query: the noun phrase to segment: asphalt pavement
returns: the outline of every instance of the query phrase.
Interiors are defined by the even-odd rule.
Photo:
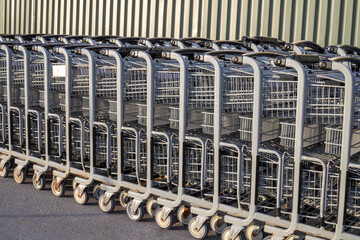
[[[32,176],[28,176],[26,182],[22,185],[15,183],[11,174],[8,178],[0,178],[0,240],[13,239],[42,239],[46,240],[57,239],[94,239],[98,240],[109,239],[123,239],[132,240],[155,239],[153,240],[169,239],[173,240],[194,239],[187,230],[188,229],[177,222],[172,229],[168,230],[160,229],[152,218],[147,215],[141,222],[133,222],[128,218],[125,210],[118,203],[113,213],[109,214],[103,213],[98,206],[96,200],[91,198],[88,204],[84,206],[77,204],[73,198],[73,192],[69,181],[64,198],[59,198],[53,195],[50,188],[50,180],[48,179],[46,187],[43,191],[39,191],[34,188],[31,180]],[[210,231],[209,240],[221,238]]]

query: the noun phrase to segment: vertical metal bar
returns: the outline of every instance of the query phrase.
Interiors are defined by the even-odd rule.
[[[90,35],[97,35],[98,33],[98,28],[97,24],[98,18],[98,7],[99,3],[98,0],[92,0],[92,8],[91,10],[92,14],[92,18],[91,25]]]
[[[238,31],[239,31],[238,16],[239,6],[240,6],[238,1],[231,1],[230,18],[229,35],[229,39],[231,40],[235,40],[239,38]]]
[[[288,41],[292,41],[291,38],[291,32],[293,27],[292,22],[292,1],[285,1],[284,4],[284,15],[283,24],[282,29],[283,27],[282,36],[282,40]]]
[[[280,33],[280,28],[282,27],[280,23],[281,21],[281,0],[274,0],[273,2],[272,19],[271,33],[272,37],[283,39]]]
[[[165,31],[167,22],[166,21],[166,17],[168,13],[167,14],[166,4],[166,0],[160,0],[159,3],[158,10],[159,12],[158,17],[159,15],[158,24],[158,36],[160,37],[164,37],[166,33]]]
[[[149,19],[149,0],[144,0],[143,3],[142,10],[142,14],[141,35],[143,37],[148,37],[149,35],[149,27],[147,23],[148,23]]]
[[[119,15],[120,15],[119,10],[120,7],[119,2],[118,0],[111,0],[113,4],[112,12],[113,18],[109,21],[112,21],[112,27],[111,34],[114,35],[119,35],[119,24],[120,20]]]
[[[260,35],[265,36],[269,36],[270,24],[269,25],[270,17],[270,1],[264,1],[262,2],[261,15],[261,20],[260,31]]]
[[[98,15],[98,19],[96,23],[98,26],[98,30],[97,34],[100,35],[104,35],[107,27],[105,24],[106,22],[104,21],[106,6],[105,7],[106,1],[102,0],[99,0],[98,4],[99,4],[97,8]]]
[[[200,37],[201,31],[201,13],[200,4],[200,0],[196,0],[194,1],[193,2],[193,12],[192,29],[191,36],[198,37]]]
[[[223,0],[221,3],[222,7],[221,5],[220,28],[219,30],[220,34],[219,39],[222,40],[228,39],[229,29],[229,7],[228,9],[229,4],[229,0]]]
[[[357,1],[356,12],[354,16],[354,33],[353,32],[354,38],[354,43],[352,43],[356,46],[360,46],[360,1]]]
[[[313,41],[315,40],[314,35],[315,37],[315,32],[314,32],[316,25],[315,27],[316,21],[315,23],[316,7],[316,1],[308,1],[307,3],[306,24],[305,22],[303,26],[306,26],[305,39],[312,41]]]
[[[92,5],[92,0],[86,0],[85,17],[85,25],[84,34],[86,35],[90,35],[91,33],[91,28],[92,16],[91,12],[93,11],[91,11]]]
[[[184,21],[183,28],[183,37],[191,37],[191,18],[194,17],[190,15],[191,13],[191,1],[189,0],[184,0],[184,6],[183,23]]]
[[[330,28],[329,37],[329,44],[334,44],[338,43],[339,37],[340,16],[341,5],[341,1],[332,1],[331,8]]]
[[[134,25],[134,36],[137,37],[141,36],[141,30],[140,32],[141,26],[140,27],[141,21],[141,5],[140,0],[136,0],[135,5],[135,14],[133,23]]]
[[[260,4],[259,6],[259,1],[252,1],[251,6],[250,26],[250,36],[254,36],[258,34],[259,20],[258,22],[259,14],[259,10]]]
[[[71,17],[72,15],[71,34],[72,34],[76,35],[79,34],[80,30],[83,26],[83,18],[82,11],[79,9],[83,9],[83,8],[82,4],[81,6],[79,0],[73,0],[72,13]]]
[[[327,28],[328,24],[327,20],[328,16],[328,10],[327,12],[329,1],[327,0],[320,0],[319,3],[319,14],[318,18],[317,35],[317,41],[319,44],[324,46],[328,41],[327,40]]]
[[[342,44],[347,44],[347,45],[351,44],[351,36],[354,19],[353,12],[354,4],[354,0],[347,0],[346,2],[345,0],[345,5],[343,10],[343,14],[344,20],[343,25],[340,30],[342,30]]]
[[[183,21],[181,20],[182,16],[181,17],[182,7],[182,0],[176,0],[175,13],[175,26],[178,26],[175,29],[174,36],[175,38],[179,38],[182,37],[182,33]]]
[[[302,33],[307,26],[303,23],[305,23],[305,21],[303,17],[305,8],[304,5],[304,0],[297,0],[295,6],[295,20],[294,25],[292,29],[294,29],[294,40],[301,40],[302,38]],[[291,14],[291,9],[290,12]]]
[[[60,14],[58,10],[56,9],[59,9],[60,5],[60,0],[55,0],[54,5],[54,32],[52,33],[57,34],[61,33],[60,32]]]
[[[248,13],[249,5],[249,0],[245,0],[241,2],[241,11],[240,16],[243,16],[241,17],[240,26],[240,36],[247,35],[248,35],[248,25],[249,19],[250,17]]]
[[[200,36],[205,38],[210,37],[209,26],[210,25],[209,22],[209,0],[203,0],[202,5],[202,9],[201,26],[202,26],[201,29]]]
[[[120,36],[126,36],[126,22],[127,24],[126,17],[126,8],[125,10],[126,4],[126,0],[118,0],[121,1],[120,12]]]
[[[213,39],[217,39],[218,37],[218,30],[219,30],[217,26],[218,26],[218,19],[220,18],[218,13],[219,3],[222,1],[216,0],[212,0],[211,11],[211,18],[209,23],[210,25],[210,38]]]
[[[149,37],[156,37],[157,35],[157,27],[156,23],[158,19],[157,12],[157,1],[151,1],[150,4],[150,22],[154,24],[149,24]]]
[[[134,4],[133,0],[128,0],[127,11],[127,27],[126,36],[131,37],[129,36],[133,36],[133,32],[134,24],[133,26],[134,20]],[[155,25],[156,22],[152,22],[153,24],[151,25]]]
[[[54,25],[53,27],[54,21],[54,0],[49,0],[48,8],[48,12],[49,16],[48,17],[48,21],[46,31],[46,33],[53,34],[54,32]]]

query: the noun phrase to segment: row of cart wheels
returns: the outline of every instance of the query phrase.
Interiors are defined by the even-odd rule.
[[[165,229],[171,229],[177,219],[181,224],[188,227],[190,234],[197,239],[204,239],[208,234],[210,229],[220,236],[222,240],[230,240],[231,226],[228,226],[220,215],[214,215],[209,221],[205,221],[200,227],[196,226],[196,218],[190,211],[190,207],[185,205],[180,206],[176,211],[176,218],[174,211],[170,212],[167,217],[163,220],[161,207],[157,204],[157,200],[153,198],[149,199],[146,204],[142,204],[133,212],[132,207],[133,202],[129,197],[127,191],[120,191],[119,198],[119,203],[121,207],[125,208],[128,216],[133,222],[141,221],[146,213],[155,219],[155,221],[160,228]],[[116,204],[115,197],[113,196],[106,200],[104,192],[98,183],[93,189],[93,195],[102,211],[106,213],[111,213],[114,209]],[[259,240],[266,239],[262,230],[258,232],[259,226],[255,225],[250,225],[241,232],[237,237],[231,240]],[[89,201],[90,196],[88,187],[84,188],[81,194],[78,183],[74,180],[72,183],[74,199],[78,204],[85,205]],[[21,184],[25,182],[28,172],[29,167],[27,166],[21,168],[18,166],[14,168],[13,175],[15,182]],[[51,190],[54,195],[61,198],[65,193],[66,186],[64,181],[57,183],[54,177],[51,183]],[[46,178],[45,174],[41,174],[38,178],[35,173],[32,178],[33,186],[38,190],[43,190],[46,185]],[[8,177],[12,163],[7,162],[1,170],[0,168],[0,177]],[[286,239],[291,240],[297,239],[297,236],[291,236]]]

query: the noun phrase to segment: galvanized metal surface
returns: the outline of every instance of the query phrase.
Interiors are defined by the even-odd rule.
[[[109,35],[155,37],[155,36],[184,37],[190,36],[207,37],[213,39],[240,39],[243,35],[252,36],[257,35],[272,36],[290,42],[303,39],[311,40],[323,45],[335,44],[339,43],[360,46],[360,0],[0,0],[0,33],[51,33],[60,34]]]

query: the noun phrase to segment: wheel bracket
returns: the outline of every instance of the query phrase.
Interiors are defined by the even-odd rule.
[[[135,214],[140,205],[141,203],[142,205],[142,201],[141,200],[133,199],[131,207],[131,213],[134,214]]]
[[[167,219],[169,215],[174,209],[170,207],[164,206],[161,210],[160,216],[163,221],[167,221],[165,220]]]
[[[87,186],[80,184],[79,184],[77,188],[78,188],[78,197],[81,198],[81,197],[83,194],[83,193],[85,190]]]
[[[55,185],[54,186],[56,190],[58,189],[60,185],[63,180],[62,178],[58,177],[56,177],[55,180]]]
[[[240,226],[232,225],[230,229],[229,236],[230,234],[230,239],[234,239],[239,236],[240,232],[242,231],[244,227]]]
[[[196,229],[199,230],[208,219],[208,217],[203,217],[205,216],[198,215],[196,218],[195,223]]]
[[[105,192],[104,195],[104,200],[103,205],[106,206],[110,200],[111,198],[114,194],[115,193],[109,192]]]

